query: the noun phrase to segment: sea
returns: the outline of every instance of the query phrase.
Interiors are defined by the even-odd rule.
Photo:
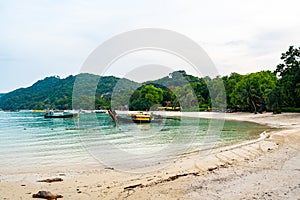
[[[241,142],[258,138],[261,133],[269,128],[265,126],[253,123],[245,122],[185,117],[173,119],[166,119],[161,123],[142,124],[126,123],[117,123],[113,122],[108,114],[102,113],[82,113],[75,118],[67,119],[44,118],[42,113],[36,113],[28,111],[18,112],[4,112],[0,111],[0,160],[2,161],[0,167],[0,173],[23,173],[41,171],[52,171],[75,170],[90,168],[108,168],[133,172],[145,171],[173,162],[179,157],[188,153],[195,152],[203,155],[213,149],[221,146],[225,146]]]

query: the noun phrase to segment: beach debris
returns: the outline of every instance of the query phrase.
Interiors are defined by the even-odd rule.
[[[58,194],[52,194],[51,192],[47,191],[40,191],[36,194],[33,194],[32,197],[35,198],[41,198],[49,200],[57,200],[57,198],[63,198],[63,196]]]
[[[209,171],[213,171],[219,168],[216,166],[213,167],[209,167],[208,170]]]
[[[173,181],[181,177],[187,176],[190,174],[186,173],[184,174],[177,174],[173,176],[171,176],[166,179],[165,178],[165,182],[169,181]]]
[[[140,188],[153,186],[158,184],[167,182],[176,180],[177,179],[182,177],[191,176],[199,176],[199,172],[191,172],[189,173],[177,174],[173,176],[169,176],[168,178],[163,179],[163,178],[159,176],[155,176],[155,175],[152,177],[157,177],[161,179],[154,181],[147,184],[144,184],[140,183],[132,185],[125,187],[124,188],[125,191],[130,190],[134,190],[136,188]],[[149,181],[154,180],[152,179],[148,180]]]
[[[39,180],[36,182],[45,182],[49,183],[56,182],[60,182],[64,180],[61,178],[53,178],[51,179]]]
[[[82,190],[81,192],[79,188],[76,189],[77,193],[82,193]]]
[[[114,168],[112,167],[106,167],[103,169],[110,170],[114,170]]]
[[[129,190],[133,189],[137,187],[141,187],[144,186],[140,183],[138,184],[132,185],[125,187],[124,186],[124,190]]]

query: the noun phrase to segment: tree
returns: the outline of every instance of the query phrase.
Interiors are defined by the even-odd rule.
[[[223,80],[220,76],[218,76],[208,83],[208,87],[210,94],[211,104],[211,108],[215,110],[225,110],[226,108],[226,93],[224,85]]]
[[[287,52],[283,53],[281,57],[284,63],[277,65],[275,72],[279,77],[280,79],[279,83],[281,88],[282,88],[283,94],[283,100],[284,106],[300,107],[300,46],[299,48],[295,48],[292,46],[290,46]]]
[[[276,86],[275,88],[271,89],[266,89],[266,101],[269,106],[269,108],[274,112],[272,113],[277,114],[281,113],[281,109],[280,109],[282,98],[282,92],[280,87]]]
[[[132,110],[149,110],[153,105],[162,103],[163,97],[163,90],[160,88],[155,87],[155,86],[151,84],[149,85],[145,85],[140,88],[133,93],[130,99],[129,105],[129,109]]]
[[[257,113],[257,108],[261,106],[262,105],[267,104],[268,100],[267,101],[268,96],[267,95],[269,91],[274,89],[276,86],[277,79],[275,75],[269,71],[262,71],[260,72],[252,73],[244,76],[240,81],[236,84],[231,96],[231,103],[235,105],[237,107],[244,109],[248,109],[252,112]]]
[[[231,99],[232,94],[237,83],[242,79],[244,75],[241,75],[237,73],[231,73],[230,76],[226,76],[222,77],[225,88],[227,101],[227,107],[229,108],[233,108],[236,107],[232,104]]]
[[[193,110],[197,111],[199,108],[199,103],[197,97],[197,96],[194,91],[190,84],[186,84],[186,85],[180,87],[176,87],[173,91],[177,98],[177,104],[178,104],[183,108],[181,109]]]
[[[203,78],[202,78],[197,81],[198,82],[193,82],[190,84],[194,91],[196,96],[197,96],[198,101],[200,108],[202,105],[206,105],[206,109],[210,98],[209,94],[209,90],[208,89],[207,84]]]

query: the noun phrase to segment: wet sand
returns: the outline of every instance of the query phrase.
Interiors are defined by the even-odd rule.
[[[0,199],[31,199],[33,194],[41,190],[49,191],[55,194],[62,194],[64,199],[296,199],[300,197],[300,114],[288,114],[274,115],[270,113],[265,114],[231,113],[224,115],[226,119],[255,122],[278,128],[278,129],[262,134],[260,139],[249,141],[233,146],[216,149],[205,155],[198,152],[183,156],[164,168],[148,173],[128,173],[107,168],[90,167],[68,170],[64,169],[58,170],[20,173],[0,174]],[[202,113],[183,113],[184,116],[213,118],[220,114]],[[36,181],[56,177],[63,178],[61,182],[46,183]]]

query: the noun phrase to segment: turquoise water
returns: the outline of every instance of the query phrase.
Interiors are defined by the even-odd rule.
[[[213,122],[207,119],[183,118],[179,121],[169,119],[160,124],[145,124],[141,125],[133,124],[121,123],[117,126],[113,123],[107,114],[80,114],[79,117],[72,119],[46,119],[42,117],[40,113],[22,112],[0,112],[0,158],[2,162],[0,168],[0,172],[20,172],[48,170],[80,168],[87,166],[103,166],[128,169],[144,166],[149,166],[170,159],[187,152],[198,150],[208,150],[216,146],[226,145],[246,140],[257,138],[260,133],[267,129],[267,127],[252,123],[229,121],[222,122],[217,120]],[[219,132],[213,128],[215,124],[222,125],[222,131]]]

